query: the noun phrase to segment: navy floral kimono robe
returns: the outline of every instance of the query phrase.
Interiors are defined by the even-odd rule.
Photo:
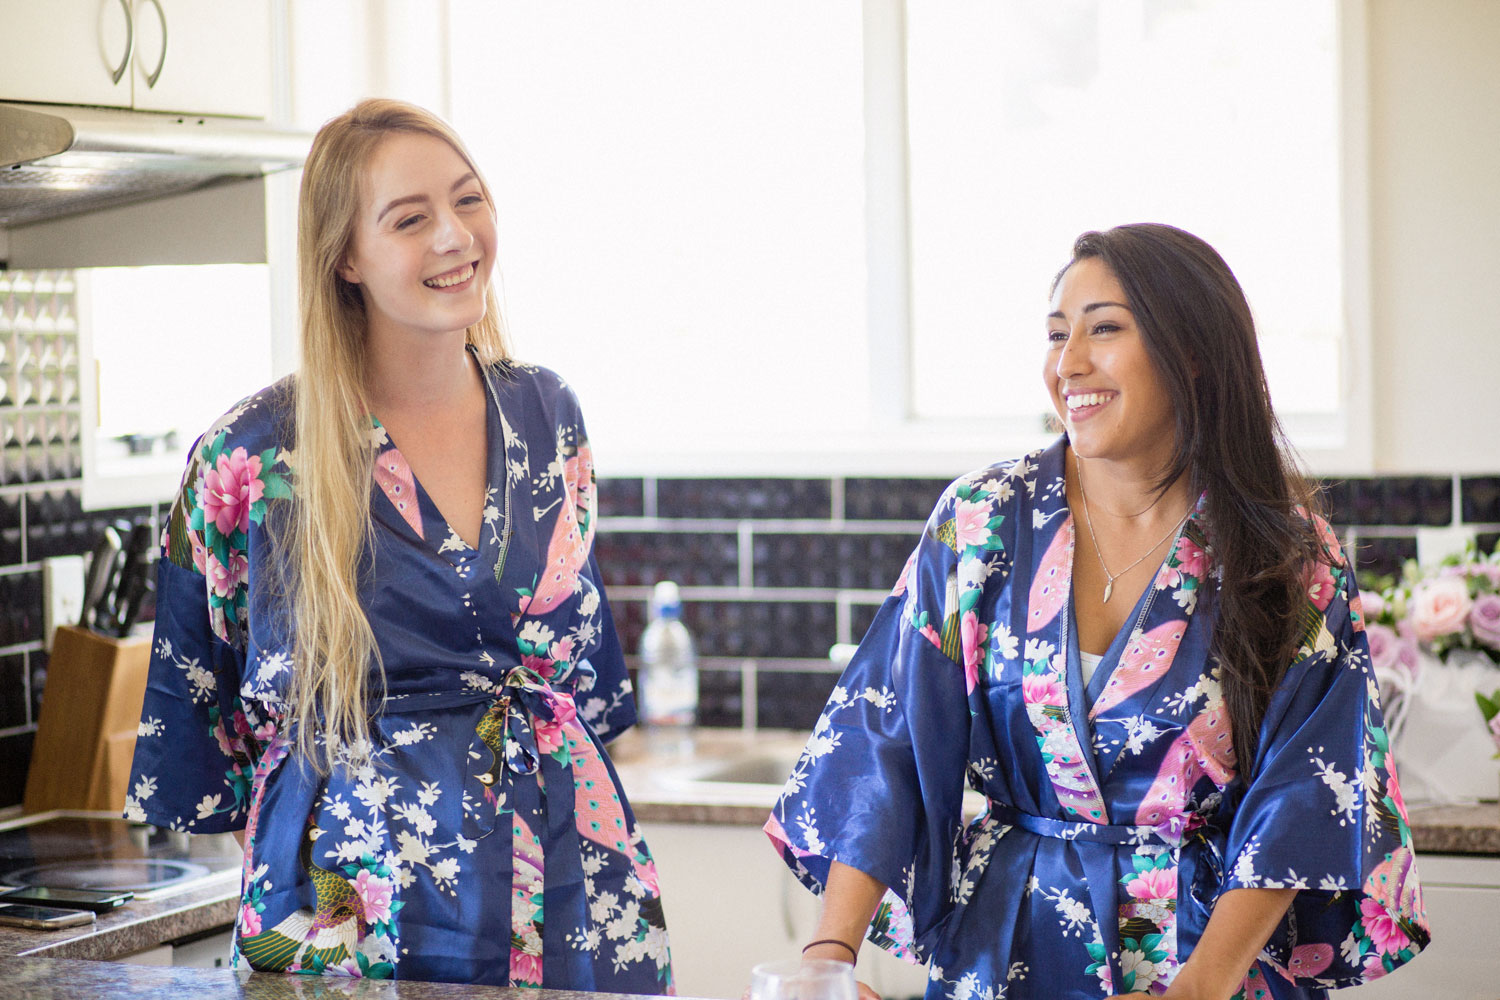
[[[1243,997],[1306,997],[1384,975],[1417,954],[1428,938],[1406,816],[1379,705],[1354,580],[1331,532],[1321,525],[1333,562],[1308,571],[1303,647],[1270,702],[1250,783],[1239,773],[1217,675],[1207,656],[1213,613],[1199,608],[1206,563],[1200,505],[1087,688],[1081,682],[1071,602],[1074,526],[1064,492],[1065,439],[1045,451],[965,476],[945,491],[914,554],[829,701],[765,829],[799,879],[819,892],[834,858],[891,886],[868,931],[870,940],[912,961],[931,962],[928,997],[961,1000],[1079,997],[1163,992],[1198,941],[1216,899],[1230,889],[1297,887],[1292,909],[1243,983]],[[962,824],[964,783],[984,796],[979,816]]]
[[[276,531],[296,487],[290,378],[249,398],[220,420],[196,445],[170,520],[158,576],[156,635],[126,816],[190,832],[248,831],[234,958],[257,969],[635,993],[670,991],[669,956],[655,870],[601,743],[635,722],[624,660],[591,554],[595,511],[593,462],[576,399],[561,378],[543,369],[514,363],[488,371],[488,488],[480,548],[475,551],[449,528],[383,427],[372,419],[371,443],[377,454],[371,500],[374,537],[360,594],[383,658],[385,697],[374,717],[368,763],[320,777],[291,750],[284,699],[290,677],[286,611],[271,583]]]

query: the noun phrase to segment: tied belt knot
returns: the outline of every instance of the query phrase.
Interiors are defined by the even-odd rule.
[[[996,822],[1021,828],[1036,834],[1057,839],[1100,843],[1120,846],[1158,843],[1171,848],[1180,848],[1187,839],[1205,827],[1202,817],[1196,814],[1174,816],[1157,825],[1114,825],[1080,821],[1059,820],[1027,813],[1005,803],[990,800],[988,814]]]
[[[1067,842],[1099,844],[1113,849],[1077,851],[1085,877],[1085,889],[1098,923],[1115,984],[1123,983],[1118,957],[1121,945],[1120,907],[1133,901],[1122,895],[1115,848],[1163,847],[1172,854],[1177,871],[1176,923],[1178,948],[1184,942],[1196,942],[1201,934],[1224,874],[1223,851],[1227,837],[1225,829],[1196,813],[1175,816],[1157,825],[1119,825],[1059,820],[1025,812],[992,799],[982,822],[1009,825],[1040,836]]]
[[[541,758],[566,747],[565,726],[577,717],[577,707],[571,694],[553,688],[547,679],[530,667],[518,664],[509,671],[493,693],[489,708],[476,727],[476,738],[493,753],[493,765],[480,779],[489,787],[497,783],[502,768],[519,776],[537,773]]]

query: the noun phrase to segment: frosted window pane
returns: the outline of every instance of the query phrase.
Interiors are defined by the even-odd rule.
[[[1172,222],[1209,240],[1234,267],[1257,313],[1275,402],[1281,412],[1335,412],[1340,404],[1338,357],[1343,324],[1340,246],[1338,68],[1332,0],[1033,0],[995,4],[986,0],[923,0],[907,8],[912,229],[914,408],[923,417],[1030,417],[1050,410],[1040,383],[1047,288],[1080,231],[1139,221]]]
[[[859,4],[706,4],[692,0],[573,5],[495,4],[459,0],[453,4],[454,121],[485,170],[497,197],[507,317],[522,357],[558,368],[579,389],[597,451],[604,457],[775,444],[796,448],[822,432],[866,427],[870,408],[864,306],[863,146],[861,29]]]

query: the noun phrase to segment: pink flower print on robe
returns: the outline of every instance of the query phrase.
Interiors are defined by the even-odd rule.
[[[1160,868],[1152,868],[1136,874],[1125,886],[1127,893],[1133,898],[1144,901],[1163,900],[1175,900],[1177,896],[1178,871],[1175,866]]]
[[[1055,674],[1050,672],[1023,675],[1022,680],[1023,700],[1026,705],[1052,706],[1065,705],[1067,698],[1065,689]]]
[[[572,697],[566,693],[555,692],[548,700],[554,715],[553,720],[547,720],[538,716],[534,720],[534,734],[539,752],[550,755],[566,744],[567,732],[577,715],[576,706]]]
[[[591,516],[593,469],[590,450],[586,444],[581,443],[575,456],[566,460],[562,468],[566,487],[561,507],[534,592],[531,596],[521,595],[519,614],[542,615],[554,609],[577,590],[580,571],[586,563],[592,540],[594,523]]]
[[[252,505],[263,498],[264,484],[260,478],[261,460],[258,455],[248,455],[244,447],[237,447],[227,454],[220,454],[215,465],[204,472],[200,501],[206,522],[213,522],[220,534],[227,537],[237,530],[248,532]]]
[[[974,611],[970,610],[964,614],[961,620],[961,647],[963,651],[964,667],[967,693],[972,693],[976,686],[979,667],[984,658],[985,646],[989,631],[989,625],[980,623]]]
[[[1201,580],[1207,572],[1208,560],[1206,549],[1186,533],[1182,533],[1177,539],[1173,555],[1168,564],[1163,566],[1157,587],[1181,587],[1188,577]]]
[[[989,540],[991,533],[988,524],[991,514],[990,506],[986,503],[960,499],[957,503],[955,513],[955,538],[956,548],[961,551],[968,546],[982,546]]]
[[[205,562],[205,574],[214,592],[218,597],[227,599],[233,595],[238,587],[248,579],[248,564],[245,555],[239,552],[233,552],[227,566],[221,563],[214,554],[208,552]]]
[[[248,903],[244,903],[240,911],[239,924],[241,938],[253,937],[261,932],[262,927],[260,914]]]
[[[1396,920],[1378,900],[1366,897],[1360,900],[1361,923],[1377,952],[1382,955],[1393,954],[1408,946],[1412,942]]]
[[[368,869],[361,869],[353,883],[355,891],[363,904],[365,922],[376,923],[390,919],[393,884],[388,880],[373,874]]]

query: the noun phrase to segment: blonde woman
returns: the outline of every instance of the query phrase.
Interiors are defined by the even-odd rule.
[[[634,993],[666,993],[672,982],[655,869],[602,745],[635,720],[622,655],[592,557],[595,480],[578,401],[557,374],[510,359],[490,282],[496,246],[494,200],[459,138],[438,118],[409,104],[367,100],[319,130],[306,165],[298,208],[302,370],[238,404],[196,443],[163,542],[153,656],[127,816],[191,832],[242,831],[246,859],[233,958],[257,969]]]

